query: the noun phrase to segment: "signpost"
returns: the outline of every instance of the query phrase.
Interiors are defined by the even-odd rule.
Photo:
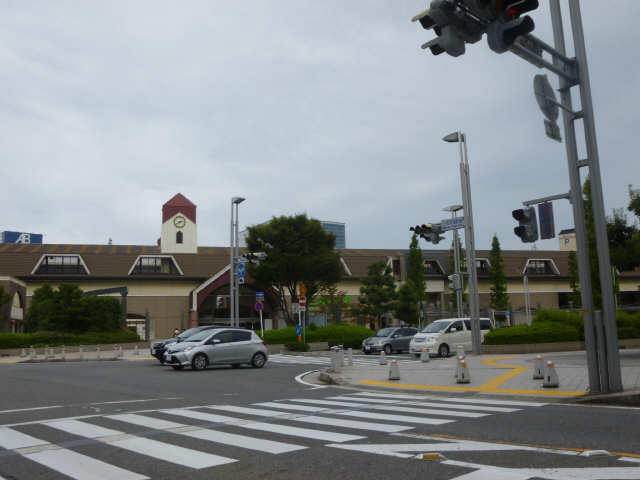
[[[262,312],[264,305],[262,302],[258,301],[257,300],[254,306],[255,310],[259,312],[260,322],[262,337],[264,340],[264,332],[263,319]]]
[[[459,217],[455,217],[441,220],[441,227],[442,231],[446,231],[453,230],[462,229],[465,227],[464,220],[464,215]]]
[[[236,268],[238,284],[244,284],[245,282],[246,269],[244,263],[238,263],[237,267]]]
[[[538,204],[538,211],[540,230],[540,239],[550,239],[555,237],[555,230],[553,212],[553,204],[550,202],[547,202]]]
[[[302,317],[303,313],[301,313],[306,311],[306,300],[307,288],[304,283],[300,283],[298,290],[299,290],[298,300],[299,310],[298,308],[299,321],[299,325],[302,331],[302,338],[299,333],[298,339],[299,343],[301,341],[306,344],[306,330],[302,321]]]

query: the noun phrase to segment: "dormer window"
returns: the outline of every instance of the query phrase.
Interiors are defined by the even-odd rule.
[[[177,233],[176,231],[176,244],[182,244],[183,242],[183,233],[182,231],[178,231]]]
[[[183,275],[182,271],[176,263],[174,258],[168,254],[163,256],[139,256],[129,272],[130,275],[146,275],[150,274],[173,275]]]
[[[443,271],[438,261],[432,260],[425,260],[424,263],[424,275],[442,275]]]
[[[37,275],[44,274],[75,274],[86,275],[88,274],[88,270],[81,257],[77,255],[59,254],[61,255],[43,255],[32,273]]]
[[[523,273],[525,275],[559,275],[559,271],[552,259],[528,259],[528,260]]]

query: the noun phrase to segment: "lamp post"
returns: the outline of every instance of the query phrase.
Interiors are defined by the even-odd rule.
[[[238,197],[232,197],[231,202],[230,243],[230,296],[229,300],[230,312],[230,322],[231,326],[239,326],[239,305],[238,282],[236,268],[237,270],[238,244],[238,205],[243,202],[246,198]]]
[[[457,229],[453,229],[454,239],[453,237],[454,264],[454,273],[462,280],[460,273],[460,246],[459,237]],[[463,314],[463,302],[462,302],[464,287],[464,282],[461,282],[461,289],[456,290],[456,294],[457,314],[458,318],[462,318]],[[463,206],[456,204],[443,208],[443,211],[451,212],[453,220],[457,217],[457,212],[463,209]]]
[[[459,143],[460,162],[459,166],[464,214],[465,232],[465,241],[467,260],[467,270],[469,286],[469,301],[472,332],[472,351],[475,356],[481,354],[481,338],[479,324],[479,308],[476,263],[475,250],[473,217],[470,184],[467,145],[465,133],[458,131],[443,137],[443,141],[451,143]]]

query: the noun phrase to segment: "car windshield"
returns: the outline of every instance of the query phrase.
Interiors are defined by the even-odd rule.
[[[373,335],[375,337],[386,337],[390,335],[395,329],[393,328],[384,328],[380,330]]]
[[[430,324],[422,330],[422,333],[437,333],[441,332],[448,326],[450,322],[442,321],[437,321]]]
[[[178,338],[183,339],[185,339],[197,333],[201,330],[199,327],[195,327],[186,330],[178,335]]]
[[[197,333],[189,337],[186,341],[193,342],[198,342],[204,340],[210,336],[213,332],[214,331],[210,329],[208,330],[204,330]]]

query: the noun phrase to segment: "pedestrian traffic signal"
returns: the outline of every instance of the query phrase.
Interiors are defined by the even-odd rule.
[[[534,207],[525,207],[525,208],[513,210],[512,213],[513,218],[519,222],[519,226],[514,228],[514,233],[525,243],[531,243],[538,240],[538,230],[536,213]]]
[[[435,244],[437,244],[446,237],[439,235],[442,233],[441,224],[423,224],[421,225],[417,225],[414,227],[410,227],[409,231],[412,231],[428,242]]]
[[[433,55],[438,55],[445,52],[452,56],[456,57],[465,53],[465,43],[474,43],[481,39],[484,29],[484,25],[471,15],[467,9],[461,7],[465,3],[458,0],[432,0],[429,8],[413,17],[411,21],[418,21],[426,29],[433,29],[438,37],[422,45],[422,49],[430,49]]]
[[[453,291],[463,290],[462,289],[462,278],[460,274],[453,274],[448,276],[449,284],[449,289]]]
[[[536,26],[534,22],[528,15],[520,16],[524,13],[537,9],[539,5],[539,0],[498,0],[493,2],[496,18],[491,22],[487,28],[487,38],[489,46],[492,50],[498,53],[505,53],[515,41],[518,36],[524,35],[532,32]]]

